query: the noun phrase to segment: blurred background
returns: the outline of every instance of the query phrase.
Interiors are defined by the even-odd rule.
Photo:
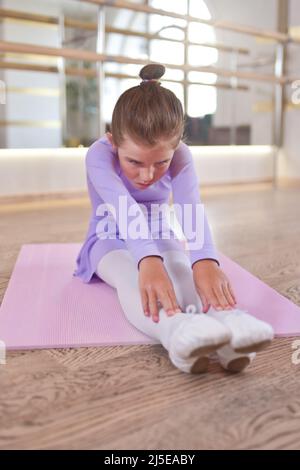
[[[299,180],[300,166],[298,131],[300,111],[300,6],[299,0],[254,0],[250,2],[234,0],[139,0],[110,2],[101,0],[27,0],[26,5],[20,0],[1,0],[0,9],[0,195],[29,194],[60,191],[83,190],[85,185],[83,158],[88,147],[109,129],[113,107],[120,94],[126,89],[139,83],[138,72],[144,64],[153,61],[164,63],[167,68],[162,85],[173,90],[182,102],[185,111],[187,142],[192,148],[198,173],[203,184],[234,183],[268,181],[275,185],[282,180]]]

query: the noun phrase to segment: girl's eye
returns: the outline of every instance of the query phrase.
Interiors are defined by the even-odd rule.
[[[158,165],[156,166],[162,166],[167,164],[169,162],[160,162],[156,164]],[[139,165],[139,162],[132,161],[128,161],[132,164],[135,165]]]

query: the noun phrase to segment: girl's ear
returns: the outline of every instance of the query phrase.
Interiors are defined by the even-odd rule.
[[[106,132],[107,137],[114,149],[116,149],[116,146],[114,144],[113,137],[111,133],[110,132]]]

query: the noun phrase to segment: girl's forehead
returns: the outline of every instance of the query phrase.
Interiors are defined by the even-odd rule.
[[[124,136],[124,139],[121,146],[119,147],[121,150],[130,152],[131,154],[135,154],[140,156],[143,155],[147,156],[148,155],[153,155],[153,153],[161,153],[172,152],[174,143],[174,139],[170,140],[162,140],[157,144],[152,146],[146,145],[142,143],[138,143],[129,138],[131,137]]]

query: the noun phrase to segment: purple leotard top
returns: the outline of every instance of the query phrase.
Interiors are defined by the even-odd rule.
[[[92,212],[86,238],[76,259],[76,268],[73,275],[81,278],[83,282],[88,283],[94,274],[98,263],[103,255],[109,251],[121,247],[121,243],[128,249],[135,261],[137,269],[142,258],[152,255],[163,257],[155,240],[149,225],[149,219],[142,208],[149,210],[152,205],[169,204],[170,195],[172,191],[173,203],[183,210],[184,205],[189,205],[191,212],[189,212],[193,226],[196,218],[196,206],[200,205],[203,209],[200,198],[198,181],[191,152],[188,146],[182,140],[174,153],[169,168],[160,179],[145,189],[136,189],[122,171],[117,152],[112,146],[106,135],[93,143],[88,150],[85,158],[87,185],[92,207]],[[126,230],[126,235],[120,224],[116,224],[116,230],[112,238],[104,237],[99,230],[99,221],[103,220],[104,214],[98,209],[106,204],[115,208],[113,219],[117,222],[120,216],[124,215],[124,208],[120,207],[120,195],[127,202],[128,214],[133,214],[146,221],[147,233],[141,237],[131,236],[130,231]],[[202,259],[213,259],[220,265],[213,242],[208,222],[203,210],[202,223],[202,240],[201,247],[195,249],[195,245],[192,246],[192,238],[186,237],[191,264]],[[185,228],[181,222],[182,233],[186,235]]]

